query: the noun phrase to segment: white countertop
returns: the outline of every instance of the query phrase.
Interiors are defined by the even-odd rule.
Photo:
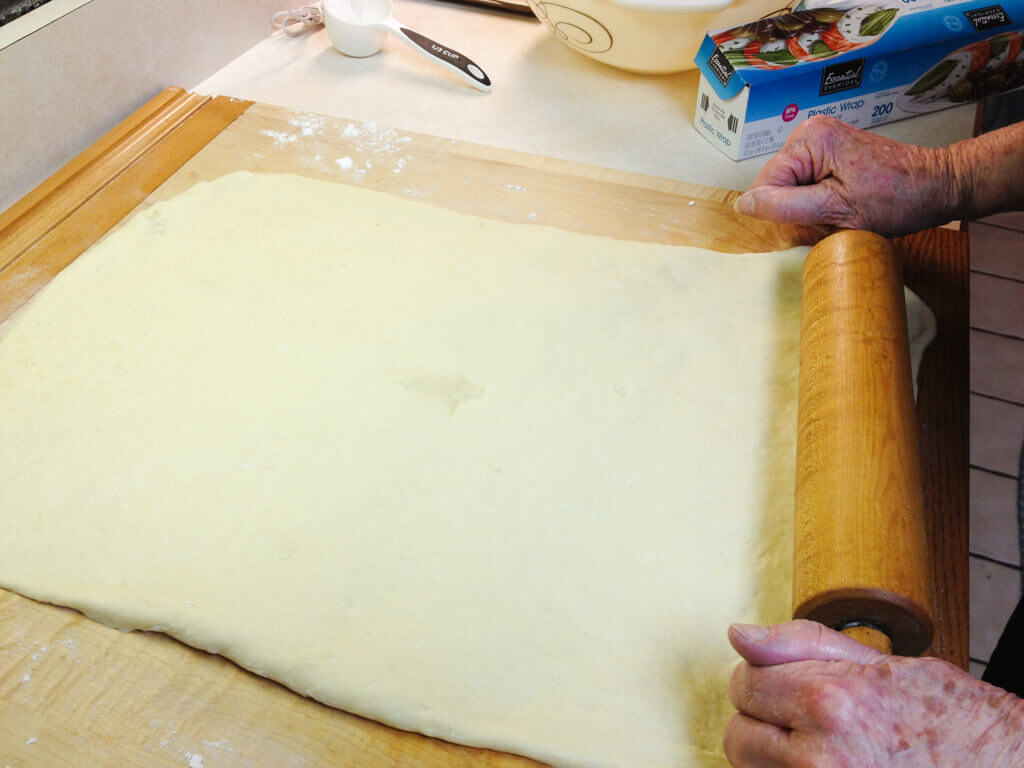
[[[591,60],[557,41],[544,26],[530,18],[434,0],[396,0],[395,16],[407,26],[468,55],[485,69],[495,84],[491,93],[481,93],[444,72],[390,36],[379,54],[365,59],[348,58],[333,49],[322,27],[293,39],[277,31],[194,88],[200,93],[228,95],[412,131],[703,184],[740,189],[747,187],[769,155],[736,163],[722,155],[693,129],[698,72],[661,76],[631,74]],[[970,136],[976,107],[968,105],[885,125],[873,130],[897,140],[932,146],[945,145]]]

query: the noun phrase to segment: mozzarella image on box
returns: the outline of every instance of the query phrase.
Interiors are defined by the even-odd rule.
[[[1024,52],[1022,48],[1024,0],[884,0],[867,3],[854,0],[837,0],[798,5],[795,10],[707,34],[695,60],[701,73],[694,127],[728,157],[738,160],[778,150],[795,127],[816,114],[830,115],[860,127],[868,127],[952,106],[1024,86]]]

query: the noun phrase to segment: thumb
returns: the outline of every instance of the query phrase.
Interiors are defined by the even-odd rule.
[[[845,217],[844,212],[834,210],[837,197],[826,181],[804,186],[781,186],[767,185],[753,188],[741,195],[734,203],[735,210],[742,214],[778,223],[803,224],[842,224]]]
[[[729,629],[729,640],[737,652],[753,666],[768,666],[806,660],[829,661],[847,661],[862,664],[875,664],[889,657],[819,623],[806,620],[795,620],[768,627],[744,624],[734,624]]]

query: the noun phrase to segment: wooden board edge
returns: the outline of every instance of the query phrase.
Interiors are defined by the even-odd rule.
[[[8,295],[0,295],[0,323],[11,315],[69,263],[86,250],[246,110],[253,102],[225,97],[204,97],[169,88],[158,103],[150,102],[86,152],[86,159],[72,161],[37,188],[21,211],[0,234],[0,273],[18,287]],[[18,243],[16,253],[7,243]]]
[[[545,764],[520,755],[464,745],[393,726],[322,703],[275,680],[248,670],[225,656],[199,649],[163,632],[148,630],[119,631],[88,617],[75,609],[36,600],[0,587],[0,628],[10,628],[9,638],[35,637],[30,653],[42,656],[49,645],[51,652],[44,662],[59,677],[62,699],[89,701],[90,711],[107,711],[116,695],[108,692],[114,679],[144,692],[141,709],[156,699],[169,710],[181,713],[190,706],[188,688],[171,683],[196,677],[198,669],[204,670],[204,682],[215,692],[209,704],[223,702],[230,706],[260,697],[259,711],[298,731],[314,741],[332,741],[319,757],[347,749],[363,754],[362,768],[398,768],[410,765],[442,765],[448,768],[548,768]],[[172,758],[164,760],[155,749],[141,749],[130,737],[139,724],[135,720],[91,722],[89,718],[68,718],[63,703],[35,697],[32,706],[24,706],[26,699],[0,695],[0,722],[10,726],[0,730],[0,755],[6,748],[35,753],[39,748],[24,750],[24,734],[43,733],[51,755],[63,755],[65,750],[84,750],[92,761],[77,761],[74,765],[133,767],[180,764],[181,750],[171,750]],[[115,671],[108,679],[75,668],[92,654],[99,656]],[[36,660],[24,653],[21,666],[4,659],[0,668],[17,680],[25,668],[37,672]],[[188,733],[190,715],[183,716],[174,729]],[[202,721],[205,712],[193,711],[192,722]]]
[[[169,106],[184,100],[188,94],[183,88],[169,87],[162,91],[71,160],[5,211],[0,214],[0,234],[11,227],[17,219],[24,217],[45,198],[67,182],[84,167],[100,158],[125,137],[140,126],[152,121],[157,113]]]
[[[969,659],[968,442],[969,303],[968,262],[969,237],[966,232],[944,229],[931,229],[893,241],[903,262],[905,283],[935,312],[939,331],[921,363],[918,409],[928,538],[936,559],[934,564],[936,636],[928,654],[939,657],[967,670]]]
[[[40,194],[30,193],[32,204],[2,231],[3,239],[0,243],[0,271],[7,267],[49,232],[134,163],[138,158],[153,148],[161,139],[208,102],[209,98],[184,93],[182,98],[174,98],[130,128],[118,132],[120,136],[105,147],[86,150],[80,160],[68,163],[78,167],[58,170],[54,183],[48,180],[41,185]]]
[[[801,245],[812,245],[829,233],[820,228],[780,224],[742,215],[734,210],[733,203],[743,192],[723,188],[538,154],[459,139],[446,138],[389,125],[406,136],[414,137],[417,144],[434,147],[450,157],[484,161],[505,173],[495,172],[495,176],[515,178],[517,170],[528,169],[555,173],[569,179],[579,179],[584,186],[597,182],[612,190],[623,200],[638,202],[640,193],[644,202],[653,206],[663,205],[671,196],[673,203],[679,203],[678,214],[687,222],[695,209],[710,210],[734,227],[742,229],[756,246],[749,251],[769,252]],[[298,112],[290,108],[256,102],[246,117],[256,120],[262,119],[283,122]],[[358,126],[366,126],[367,122],[342,116],[328,116],[335,120],[348,120]],[[688,244],[681,235],[677,244]],[[431,201],[442,207],[449,207],[437,201]],[[696,208],[689,208],[690,201]],[[739,249],[730,252],[746,252]]]

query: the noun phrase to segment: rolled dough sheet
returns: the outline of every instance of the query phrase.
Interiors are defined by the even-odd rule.
[[[800,269],[805,249],[744,256],[624,241],[478,218],[351,187],[292,176],[234,173],[150,207],[77,259],[0,331],[0,584],[32,598],[73,607],[114,627],[159,629],[333,706],[452,741],[521,753],[562,767],[721,766],[720,731],[729,715],[725,681],[735,660],[724,637],[727,623],[783,621],[789,609]]]

